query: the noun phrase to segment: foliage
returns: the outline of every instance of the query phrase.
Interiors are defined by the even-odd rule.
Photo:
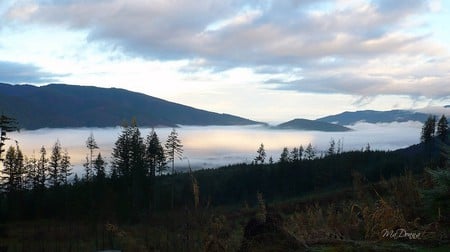
[[[264,148],[264,144],[262,142],[261,144],[257,151],[257,155],[254,160],[255,164],[261,163],[259,164],[264,164],[264,163],[266,156],[266,152]]]
[[[436,121],[436,117],[430,115],[427,120],[424,124],[422,128],[421,138],[420,136],[420,138],[422,143],[430,143],[435,135]]]
[[[172,169],[171,173],[173,174],[175,173],[174,166],[174,162],[175,158],[182,158],[183,148],[183,144],[182,146],[181,141],[178,137],[178,133],[177,133],[175,128],[174,127],[169,135],[165,145],[168,160],[171,162]]]

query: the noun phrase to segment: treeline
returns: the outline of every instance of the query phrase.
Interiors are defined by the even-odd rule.
[[[139,221],[156,212],[169,211],[181,208],[193,208],[226,205],[242,205],[255,203],[255,195],[260,192],[269,201],[301,197],[311,193],[351,186],[354,173],[360,174],[370,183],[400,175],[408,171],[419,173],[439,156],[426,154],[423,150],[427,141],[419,145],[420,155],[411,155],[415,148],[392,152],[372,151],[369,145],[362,151],[342,152],[342,143],[331,140],[327,151],[319,156],[311,144],[292,149],[284,148],[276,161],[271,157],[267,163],[263,143],[258,149],[253,164],[238,164],[220,168],[178,174],[174,172],[175,159],[182,157],[182,145],[174,128],[163,146],[154,129],[145,139],[134,121],[128,125],[124,125],[113,149],[110,170],[100,154],[98,146],[93,135],[89,136],[86,142],[86,148],[90,151],[83,166],[85,171],[80,179],[76,173],[72,182],[68,178],[72,174],[69,155],[57,140],[48,156],[45,147],[41,148],[38,157],[25,158],[18,145],[7,149],[3,164],[2,177],[2,195],[0,199],[0,218],[4,220],[45,218],[82,219],[97,221],[113,220],[120,221]],[[422,135],[431,131],[430,122],[424,124]],[[441,124],[441,130],[448,136],[448,128]],[[435,142],[436,133],[433,129],[431,142]]]

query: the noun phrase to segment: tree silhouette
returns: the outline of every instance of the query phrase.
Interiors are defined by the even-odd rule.
[[[448,134],[448,122],[446,117],[444,116],[446,115],[442,115],[440,119],[437,124],[437,130],[436,134],[440,140],[444,142],[447,140]]]
[[[262,142],[259,148],[258,147],[257,154],[258,154],[255,158],[254,160],[256,164],[261,163],[259,164],[263,164],[265,160],[266,156],[266,152],[264,148],[264,144]]]
[[[166,142],[165,147],[167,151],[168,159],[171,163],[172,169],[172,173],[173,175],[175,171],[174,168],[174,161],[177,156],[180,160],[182,158],[183,148],[182,150],[183,144],[182,146],[181,141],[178,137],[178,133],[177,133],[175,128],[173,128]]]
[[[93,153],[94,149],[99,149],[99,148],[96,142],[92,132],[91,133],[87,140],[86,141],[86,146],[89,150],[89,155],[90,153],[89,160],[89,170],[92,171],[93,171]]]
[[[436,117],[430,115],[424,124],[422,128],[421,137],[421,142],[424,143],[430,143],[435,135],[436,119]]]

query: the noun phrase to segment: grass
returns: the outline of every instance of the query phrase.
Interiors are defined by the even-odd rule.
[[[287,244],[280,244],[269,239],[284,239],[281,235],[286,234],[308,247],[310,251],[450,251],[448,223],[442,222],[427,214],[430,210],[425,208],[420,192],[421,188],[418,178],[407,172],[404,176],[385,181],[372,185],[364,183],[364,178],[358,174],[354,174],[354,187],[331,191],[325,191],[289,200],[278,201],[267,205],[262,194],[254,195],[258,198],[256,206],[250,207],[245,204],[238,206],[228,206],[209,208],[187,208],[161,213],[156,213],[138,224],[116,223],[108,221],[88,221],[74,220],[70,221],[44,220],[9,222],[0,225],[0,247],[7,246],[9,251],[91,251],[107,249],[119,249],[125,251],[238,251],[245,240],[245,227],[253,217],[260,223],[266,222],[269,215],[279,215],[283,221],[276,224],[281,233],[263,233],[257,239],[268,239],[262,243],[246,243],[254,245],[249,251],[271,250],[276,251]],[[382,230],[396,230],[401,228],[413,232],[425,234],[418,239],[383,237]]]

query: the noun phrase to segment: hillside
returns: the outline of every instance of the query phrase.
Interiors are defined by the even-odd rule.
[[[288,129],[305,130],[326,131],[333,132],[350,131],[351,129],[343,126],[331,123],[311,120],[303,119],[295,119],[278,125],[274,128],[281,129]]]
[[[317,119],[317,121],[332,123],[335,123],[341,125],[352,125],[358,122],[377,123],[403,122],[410,121],[417,121],[424,122],[428,118],[428,114],[406,110],[377,111],[371,110],[366,110],[362,111],[348,112],[348,111],[335,115],[328,116],[321,118]]]
[[[258,124],[258,122],[227,114],[221,114],[198,109],[164,100],[143,94],[115,88],[104,88],[58,84],[54,84],[38,87],[30,85],[18,85],[0,84],[0,112],[17,119],[21,128],[34,129],[47,127],[51,128],[62,127],[107,127],[120,125],[125,121],[135,118],[140,126],[161,126],[192,125],[202,126],[211,125],[243,125]]]

